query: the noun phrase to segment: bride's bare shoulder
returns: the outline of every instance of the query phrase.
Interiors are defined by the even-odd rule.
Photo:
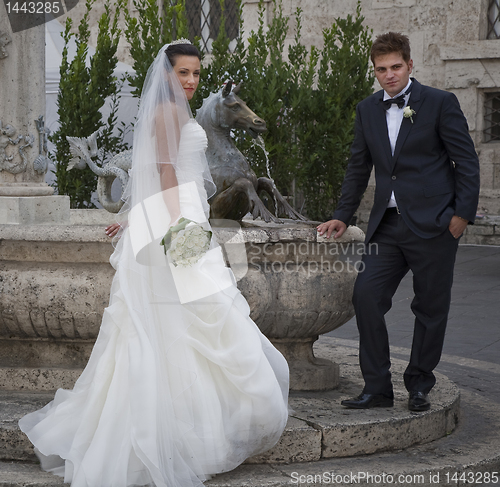
[[[179,114],[178,111],[178,106],[174,102],[168,101],[164,101],[157,106],[155,114],[157,119],[167,119],[169,114],[171,114],[172,118],[177,119]]]

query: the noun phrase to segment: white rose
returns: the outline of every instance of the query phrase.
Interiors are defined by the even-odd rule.
[[[204,240],[202,237],[202,236],[197,235],[192,237],[192,241],[194,245],[194,246],[198,247],[202,247],[204,244]]]
[[[403,116],[406,118],[410,118],[410,119],[413,124],[413,120],[412,116],[416,114],[415,110],[411,109],[411,107],[410,106],[406,106],[403,110]]]

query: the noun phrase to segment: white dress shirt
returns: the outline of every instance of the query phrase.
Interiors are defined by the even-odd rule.
[[[398,108],[397,104],[392,104],[390,108],[386,112],[386,117],[389,137],[392,155],[394,155],[396,143],[397,139],[403,119],[403,111],[408,102],[410,96],[409,92],[405,97],[405,104],[402,108]],[[383,100],[394,98],[402,95],[410,86],[412,82],[410,79],[407,86],[399,93],[394,97],[392,97],[384,91],[384,95]],[[398,206],[395,198],[394,192],[392,192],[390,200],[387,207],[389,208]]]

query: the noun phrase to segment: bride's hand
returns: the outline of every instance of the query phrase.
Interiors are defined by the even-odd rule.
[[[119,223],[113,223],[105,228],[105,232],[108,237],[113,237],[117,234],[120,229],[122,225]]]

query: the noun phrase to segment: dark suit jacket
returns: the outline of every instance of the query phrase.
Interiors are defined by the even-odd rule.
[[[454,214],[473,222],[476,214],[479,191],[479,163],[464,115],[454,94],[422,85],[414,79],[408,106],[417,113],[413,116],[413,124],[409,118],[403,118],[393,157],[391,153],[385,110],[382,105],[383,91],[379,91],[359,103],[356,110],[355,137],[351,149],[351,157],[342,187],[342,194],[333,217],[348,224],[358,207],[369,180],[372,167],[375,167],[376,186],[374,202],[369,221],[366,236],[367,243],[379,224],[387,207],[392,190],[395,195],[402,217],[410,229],[421,238],[433,238],[446,230]]]

